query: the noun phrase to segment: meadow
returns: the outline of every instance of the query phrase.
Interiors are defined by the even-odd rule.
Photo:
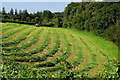
[[[112,42],[106,40],[89,32],[75,30],[63,28],[59,28],[45,27],[43,26],[37,27],[30,25],[11,23],[2,23],[2,43],[1,41],[2,49],[2,62],[1,66],[2,72],[2,77],[7,78],[115,78],[119,79],[118,70],[118,47]]]

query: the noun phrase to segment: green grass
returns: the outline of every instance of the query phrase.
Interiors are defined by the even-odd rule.
[[[30,55],[35,54],[43,50],[48,44],[50,40],[50,30],[48,30],[43,37],[42,40],[36,48],[32,50],[25,52],[24,51],[11,53],[12,54],[8,54],[10,57],[10,55],[23,56],[32,56]],[[41,46],[40,47],[40,45],[41,45]]]
[[[12,36],[14,36],[14,34],[21,31],[22,30],[26,29],[28,27],[22,27],[24,28],[20,29],[14,31],[14,30],[9,32],[2,36],[2,41],[4,42],[6,38],[8,39]]]
[[[42,56],[36,56],[38,55],[30,57],[25,57],[18,59],[15,60],[19,61],[23,62],[23,61],[27,62],[31,61],[32,62],[40,62],[46,60],[46,57],[51,56],[54,54],[55,54],[55,51],[56,53],[59,47],[60,41],[59,42],[59,37],[58,33],[54,30],[53,31],[53,41],[52,45],[51,43],[52,47],[50,47],[48,51],[44,54],[40,55]],[[57,39],[56,40],[56,38],[57,38]]]
[[[26,39],[26,36],[29,35],[32,30],[35,30],[33,29],[28,31],[24,33],[23,32],[20,36],[19,34],[18,37],[13,39],[9,41],[2,42],[2,46],[5,47],[10,46],[10,45],[18,43],[23,40]]]
[[[58,54],[58,58],[54,58],[54,56],[51,61],[44,62],[36,65],[34,66],[39,67],[52,67],[56,65],[54,64],[58,64],[62,59],[62,58],[66,58],[64,59],[69,58],[67,57],[71,54],[70,49],[69,41],[67,39],[65,34],[62,33],[64,32],[60,31],[61,35],[62,35],[62,39],[64,44],[63,43],[62,48],[59,55]]]
[[[11,23],[12,24],[7,23],[5,24],[3,24],[2,27],[2,32],[4,32],[10,29],[10,30],[13,29],[17,28],[24,27],[24,25],[22,25]]]
[[[73,43],[73,45],[75,52],[75,57],[73,57],[73,58],[70,62],[72,65],[77,66],[83,61],[83,54],[82,49],[80,45],[78,45],[76,44],[80,42],[79,41],[75,39],[73,35],[71,33],[71,39]]]
[[[81,75],[86,78],[94,77],[95,78],[114,78],[114,77],[118,78],[118,66],[117,62],[118,58],[118,47],[111,42],[107,41],[100,37],[88,32],[79,31],[70,29],[60,28],[40,27],[41,29],[32,34],[28,40],[19,46],[15,46],[18,44],[22,41],[24,41],[28,35],[37,29],[39,29],[39,27],[32,26],[28,25],[19,24],[11,23],[2,23],[3,27],[2,29],[4,33],[5,32],[10,29],[14,31],[9,32],[3,35],[2,39],[5,40],[9,40],[9,41],[5,41],[1,43],[2,45],[2,49],[4,69],[1,64],[0,67],[2,67],[2,73],[4,77],[11,78],[11,77],[16,78],[53,78],[54,75],[54,78],[73,78],[78,77]],[[91,76],[83,75],[83,73],[87,73],[89,71],[93,70],[100,64],[98,56],[102,58],[105,64],[103,66],[101,70],[97,75]],[[88,61],[81,70],[74,70],[72,71],[73,68],[77,68],[80,63],[82,63],[86,57],[85,57],[83,49],[85,50],[88,55]],[[28,48],[33,45],[38,41],[41,36],[42,34],[43,36],[38,44],[32,49],[27,51]],[[27,29],[29,29],[29,30],[22,33],[15,38],[12,38],[10,41],[9,39],[12,37],[16,36],[16,34]],[[53,31],[53,36],[51,45],[52,46],[47,49],[46,48],[49,44],[51,40],[51,35],[52,35],[51,31]],[[72,60],[67,61],[67,60],[72,53],[71,50],[73,46],[74,56],[70,59]],[[21,29],[17,30],[13,30],[13,29],[21,27]],[[46,49],[45,53],[40,53],[45,49]],[[46,31],[43,35],[44,30],[46,30]],[[25,64],[26,61],[29,64]],[[8,47],[12,45],[14,46],[10,47]],[[60,46],[61,44],[62,42],[62,46]],[[36,64],[34,63],[39,62]],[[23,51],[26,50],[26,52]],[[61,41],[60,39],[61,36]]]
[[[28,41],[26,42],[25,43],[20,45],[21,46],[17,45],[19,46],[14,46],[6,49],[7,50],[8,49],[9,51],[14,53],[15,52],[21,51],[21,50],[25,49],[35,43],[38,39],[39,38],[42,31],[43,30],[40,30],[38,31],[32,35],[31,35],[30,39],[26,40]],[[18,42],[18,44],[19,44],[19,43]]]

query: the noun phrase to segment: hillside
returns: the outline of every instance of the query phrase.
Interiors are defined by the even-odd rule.
[[[60,28],[53,28],[41,26],[42,27],[37,27],[29,25],[10,23],[2,23],[2,47],[3,63],[4,69],[2,66],[2,71],[3,77],[14,78],[79,78],[88,78],[92,77],[103,78],[117,78],[118,80],[118,69],[117,65],[118,57],[118,47],[111,42],[105,40],[100,37],[88,32],[79,31],[70,29]]]
[[[28,10],[21,10],[19,11],[15,10],[15,11],[11,8],[10,12],[8,13],[6,13],[4,6],[1,13],[3,14],[2,18],[1,18],[3,22],[12,22],[16,23],[29,24],[34,25],[35,23],[39,23],[40,25],[52,27],[56,27],[69,28],[76,29],[82,31],[87,31],[104,38],[105,39],[113,42],[117,45],[119,46],[118,41],[120,41],[120,21],[120,3],[118,2],[80,2],[74,3],[76,2],[72,2],[65,8],[64,12],[60,12],[52,13],[51,11],[47,10],[46,10],[42,12],[37,11],[39,12],[29,14],[27,11]]]

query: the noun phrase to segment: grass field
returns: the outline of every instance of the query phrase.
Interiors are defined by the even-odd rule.
[[[90,77],[96,78],[94,77],[101,78],[119,78],[118,73],[117,60],[118,62],[118,47],[111,42],[107,41],[100,37],[88,32],[84,32],[70,29],[61,28],[41,27],[36,27],[31,25],[27,25],[11,23],[2,23],[2,43],[1,41],[2,47],[2,59],[3,61],[1,66],[2,72],[2,76],[8,78],[79,78],[77,77],[84,78],[92,78]]]

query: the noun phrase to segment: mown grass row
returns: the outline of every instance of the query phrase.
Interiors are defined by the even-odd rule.
[[[53,60],[48,62],[42,63],[42,65],[38,67],[49,67],[47,68],[42,68],[44,69],[39,68],[41,69],[40,70],[53,72],[59,70],[64,70],[64,68],[66,65],[66,63],[68,68],[72,67],[69,65],[67,65],[71,63],[66,62],[66,59],[70,56],[66,57],[64,56],[63,58],[64,53],[63,52],[61,57],[60,55],[57,59],[56,57],[56,61],[54,58]],[[75,43],[74,39],[70,40],[69,41],[65,40],[66,41],[67,41],[70,46],[69,47],[70,50],[72,45],[68,42],[71,41],[74,43]],[[65,36],[61,38],[63,38],[67,36],[67,40],[68,39],[68,35]],[[69,35],[70,39],[74,37],[72,36],[73,37],[70,36]],[[74,45],[74,49],[75,47],[77,45]],[[73,61],[74,63],[77,61]],[[64,46],[65,47],[67,48],[65,45]],[[76,47],[75,51],[77,49]],[[75,55],[78,56],[78,54]],[[37,68],[36,70],[38,70]],[[67,52],[68,52],[68,51],[67,50]],[[60,60],[62,61],[59,61]],[[72,63],[72,60],[71,61]],[[79,63],[79,60],[78,61]],[[54,62],[53,63],[53,61],[54,61]],[[59,65],[56,65],[57,64]],[[62,46],[62,47],[63,47],[63,46]]]
[[[7,39],[6,38],[8,39],[12,36],[14,36],[14,34],[21,31],[22,30],[26,29],[28,27],[23,27],[22,29],[22,26],[19,30],[19,27],[17,30],[13,30],[3,35],[2,36],[2,40],[3,42]]]
[[[3,28],[1,29],[2,33],[4,33],[8,30],[14,29],[19,27],[13,26],[15,27],[10,28],[12,27]]]
[[[75,56],[73,57],[69,63],[70,63],[75,66],[78,66],[83,60],[84,54],[83,56],[82,48],[80,47],[83,47],[78,44],[80,42],[76,39],[75,38],[72,34],[70,34],[72,42],[73,42],[73,46],[75,51]]]
[[[82,60],[83,59],[83,53],[82,53],[80,48],[81,46],[79,44],[76,44],[76,39],[72,35],[69,36],[72,42],[73,42],[74,50],[75,51],[75,55],[74,58],[70,62],[68,62],[66,60],[69,56],[67,58],[64,56],[64,57],[62,57],[60,56],[60,58],[58,58],[57,60],[54,59],[52,61],[49,62],[46,62],[46,63],[42,63],[42,66],[39,66],[39,67],[48,67],[48,68],[43,68],[43,69],[40,69],[44,71],[50,71],[50,72],[53,72],[58,70],[66,70],[64,69],[66,65],[69,70],[71,68],[77,67],[78,64],[80,64],[80,62],[82,62],[83,60]],[[70,45],[69,50],[71,46],[71,44],[67,44]],[[58,62],[61,62],[58,64]],[[68,40],[67,42],[69,42]],[[57,63],[58,65],[56,65]],[[61,61],[58,61],[61,60]],[[62,61],[64,61],[62,62]],[[63,63],[63,62],[65,62]],[[67,38],[68,39],[68,38]],[[55,65],[56,65],[56,66]],[[52,67],[51,67],[52,66]]]
[[[59,62],[59,60],[61,60],[61,58],[60,59],[58,59],[57,60],[55,59],[53,61],[51,61],[52,63],[49,62],[47,62],[43,64],[42,62],[42,65],[44,68],[47,65],[48,68],[50,66],[53,65],[52,63],[54,63],[54,66],[56,64],[57,61]],[[26,61],[30,61],[31,60],[31,61],[33,60],[33,63],[34,61],[39,61],[40,60],[40,57],[36,56],[29,58],[29,60]],[[94,54],[92,54],[92,57],[94,59],[95,56]],[[41,58],[42,59],[45,60],[45,58]],[[76,65],[78,65],[79,64],[79,62]],[[71,35],[72,38],[74,37]],[[73,61],[75,63],[76,61]],[[56,68],[59,68],[59,67],[56,67]],[[89,65],[86,65],[89,66]],[[74,41],[74,40],[73,40]],[[87,44],[86,45],[87,45]],[[75,47],[75,46],[74,46]],[[54,49],[53,49],[54,50]],[[79,58],[80,59],[80,58]],[[26,59],[25,60],[26,60]],[[74,60],[74,59],[73,59]],[[42,61],[42,60],[41,60]],[[95,60],[94,60],[95,61]]]
[[[23,44],[16,46],[6,48],[6,50],[9,50],[11,52],[16,52],[21,51],[25,49],[35,43],[38,39],[39,38],[42,31],[43,30],[38,30],[37,32],[32,35],[31,36],[29,40],[26,40],[28,41]],[[18,44],[19,44],[19,43],[18,42]]]
[[[25,37],[31,33],[31,31],[32,31],[36,28],[29,28],[31,29],[27,29],[29,30],[25,32],[20,35],[19,35],[13,39],[9,41],[3,42],[2,41],[3,50],[6,50],[7,49],[8,52],[10,50],[6,48],[9,47],[8,46],[19,43],[20,42],[25,39],[27,38]]]
[[[67,62],[67,63],[60,63],[59,66],[55,66],[55,64],[58,64],[55,62],[55,64],[53,64],[53,61],[51,61],[51,63],[50,62],[49,63],[47,62],[46,65],[44,64],[44,66],[43,65],[39,67],[46,67],[46,66],[51,68],[46,68],[46,69],[43,69],[43,71],[50,71],[50,72],[53,72],[57,70],[65,70],[64,67],[67,66],[67,69],[73,68],[76,66],[80,63],[79,60],[80,60],[80,58],[78,58],[78,61],[76,62],[77,59],[75,58],[71,62]],[[86,67],[84,69],[78,71],[78,70],[73,71],[75,74],[82,74],[83,72],[86,72],[94,68],[95,66],[97,66],[96,55],[92,53],[90,53],[91,54],[91,58],[90,59],[91,61],[89,62],[89,64],[86,65]],[[88,48],[88,51],[91,51],[92,52],[91,49],[89,47],[85,42],[83,42],[86,46]],[[51,65],[54,65],[54,67],[51,67]],[[82,55],[82,54],[79,54],[79,55]],[[78,54],[76,56],[78,56]],[[73,64],[74,64],[74,67]],[[78,49],[76,48],[76,49]],[[73,37],[73,36],[72,36]],[[74,39],[74,38],[73,39]],[[75,44],[75,43],[74,43]],[[77,47],[77,46],[76,46]],[[80,46],[79,46],[80,47]],[[87,46],[88,46],[88,47]],[[75,47],[74,47],[75,48]],[[62,60],[62,59],[61,59]],[[81,60],[82,61],[82,60]]]
[[[48,53],[46,54],[45,55],[47,56],[48,54],[49,56],[52,55],[53,52],[55,53],[56,51],[54,52],[54,49],[51,48],[51,49],[48,50]],[[59,38],[57,38],[58,40],[55,39],[56,41],[55,42],[57,42],[59,40]],[[49,51],[51,51],[51,49],[53,50],[53,52],[51,52],[49,53]],[[54,47],[54,48],[56,47],[55,44],[52,47]],[[57,35],[54,38],[55,38]],[[58,43],[59,44],[59,43]],[[58,46],[59,46],[59,45]],[[44,55],[44,54],[43,55]],[[37,65],[38,65],[38,64]]]
[[[96,47],[96,49],[101,55],[101,57],[103,57],[105,63],[101,72],[98,73],[96,77],[103,78],[118,78],[119,76],[117,73],[118,69],[117,66],[117,62],[115,58],[111,58],[108,54],[104,53],[104,51],[102,51],[98,48],[97,48],[95,44],[89,40],[90,44],[95,47]]]
[[[72,65],[74,65],[77,66],[82,61],[82,56],[81,56],[81,58],[79,58],[80,55],[82,55],[82,53],[80,54],[79,53],[82,50],[78,49],[79,47],[75,45],[72,45],[69,43],[69,41],[72,41],[75,44],[75,40],[74,37],[72,35],[69,35],[70,38],[71,40],[68,41],[66,39],[65,41],[67,41],[68,43],[67,43],[67,45],[69,45],[69,48],[68,49],[71,49],[71,46],[74,46],[75,52],[78,52],[77,54],[75,53],[77,55],[75,56],[77,58],[73,59],[70,62],[66,62],[66,59],[70,56],[70,54],[67,54],[64,56],[64,53],[63,52],[61,56],[58,57],[59,58],[53,59],[52,61],[47,61],[47,62],[39,64],[39,66],[36,67],[48,67],[48,68],[44,68],[43,71],[51,71],[52,72],[57,70],[60,69],[60,70],[65,70],[61,68],[64,68],[65,66],[64,63],[62,61],[64,61],[65,63],[67,63],[68,66],[69,68],[72,67],[72,66],[69,65],[68,64],[71,64],[72,61]],[[63,49],[66,49],[67,47],[65,46],[66,44],[62,46],[63,47]],[[65,34],[64,32],[65,35],[64,36],[63,38],[65,39],[64,37],[66,37],[67,36],[67,39],[68,39],[68,35]],[[67,50],[67,52],[70,52],[71,53],[70,51]],[[66,55],[69,55],[66,57]],[[64,66],[62,66],[63,64]],[[66,51],[63,51],[66,52]],[[65,35],[67,35],[65,36]],[[53,58],[55,58],[53,57]],[[63,46],[64,46],[64,47]],[[65,48],[66,47],[66,48]],[[78,47],[78,48],[77,48]],[[78,49],[78,50],[77,50]],[[78,56],[78,57],[77,56]],[[80,60],[81,60],[81,61]],[[60,62],[60,63],[59,62]],[[59,64],[58,63],[59,63]],[[58,65],[57,65],[58,64]],[[55,66],[56,65],[56,66]]]
[[[82,34],[71,34],[75,31],[68,32],[70,31],[65,31],[64,29],[45,28],[49,31],[45,33],[42,39],[38,45],[32,50],[30,50],[26,52],[24,52],[25,49],[29,47],[27,44],[28,42],[24,43],[27,45],[25,45],[26,47],[23,46],[24,44],[21,45],[23,50],[18,52],[17,51],[13,53],[13,52],[10,51],[11,53],[3,57],[4,60],[5,70],[6,73],[2,73],[4,74],[4,76],[20,77],[18,76],[27,77],[32,75],[34,77],[57,77],[71,77],[79,75],[84,75],[85,72],[86,74],[91,71],[97,70],[98,69],[94,69],[100,64],[101,64],[98,57],[101,57],[102,57],[105,63],[100,73],[94,78],[118,78],[118,74],[117,73],[118,71],[117,64],[116,60],[109,56],[103,49],[99,48],[96,43],[92,41],[92,39],[87,38]],[[44,53],[37,55],[38,54],[46,48],[50,42],[51,30],[53,31],[53,43],[51,44],[52,46]],[[38,39],[39,31],[36,32],[36,33],[31,36],[29,40],[33,40],[33,42],[32,44],[30,41],[30,47],[31,45],[35,44],[34,40]],[[83,68],[79,68],[79,65],[83,66],[80,64],[85,61],[83,60],[86,59],[83,49],[88,53],[88,61],[84,66]],[[67,61],[67,60],[71,55],[72,48],[70,47],[73,47],[75,55],[73,55],[73,57],[71,60]],[[27,62],[30,64],[21,64],[23,62]],[[60,48],[59,50],[60,46],[62,40],[62,44],[63,42],[61,49]],[[5,46],[4,49],[6,48],[6,50],[8,46]],[[61,40],[59,39],[60,37],[61,34]],[[72,46],[71,44],[70,42],[72,42]],[[17,63],[17,62],[21,62],[21,63]],[[77,68],[79,69],[76,70],[76,67]],[[34,36],[34,38],[31,37]],[[16,50],[15,47],[14,50]],[[35,54],[36,54],[36,55],[32,55]],[[51,29],[49,30],[47,29]],[[59,53],[57,53],[58,51]],[[58,56],[56,55],[58,54]],[[89,78],[88,76],[87,78]],[[59,34],[60,32],[60,35]],[[68,34],[65,34],[66,33]],[[8,50],[9,52],[9,49]],[[99,56],[98,55],[99,53]],[[75,68],[75,71],[74,69]]]
[[[11,30],[16,28],[25,27],[22,25],[17,25],[13,24],[5,25],[6,24],[2,25],[2,32],[4,32],[8,30]]]
[[[96,55],[95,54],[91,54],[91,60],[87,66],[83,69],[81,70],[82,72],[87,71],[88,71],[96,66],[94,65],[97,65],[96,62],[97,64],[96,59]],[[70,63],[68,62],[67,61],[67,66],[70,66],[66,68],[68,68],[72,67],[72,69],[75,65],[76,66],[82,61],[81,58],[78,57],[78,59],[74,58]],[[52,72],[58,70],[58,69],[63,70],[65,69],[63,69],[66,65],[64,63],[60,64],[59,66],[57,66],[50,68],[44,69],[44,71],[51,71]],[[79,71],[73,71],[74,73],[79,74],[82,73]],[[76,46],[77,48],[75,49],[75,47],[74,45],[74,47],[75,51],[77,49],[80,47],[80,45],[78,48],[78,46]],[[87,47],[89,52],[90,51],[91,51],[89,47]],[[83,43],[87,46],[88,46],[84,41]],[[71,37],[74,39],[73,36]],[[75,56],[78,56],[78,53],[77,55]],[[83,55],[81,54],[79,54],[79,55]],[[53,62],[52,60],[51,64]],[[75,64],[74,65],[74,66],[71,65]],[[81,60],[80,62],[78,61]],[[48,64],[47,62],[46,64]],[[73,41],[74,41],[75,40],[73,40]],[[75,43],[74,42],[74,44],[75,44]],[[83,56],[81,56],[81,57],[82,57]],[[76,61],[77,61],[77,62],[76,63]],[[50,64],[50,63],[49,62],[49,64]],[[54,65],[55,65],[55,64],[54,63]],[[62,67],[62,65],[63,65],[63,66]],[[78,73],[78,72],[79,72],[80,73]]]
[[[54,56],[50,58],[52,59],[47,61],[34,65],[37,67],[52,67],[59,63],[60,62],[64,60],[62,59],[67,59],[71,53],[71,49],[70,51],[71,47],[71,45],[70,45],[68,40],[67,37],[64,32],[60,31],[60,32],[62,36],[62,43],[65,43],[63,44],[62,44],[62,48],[59,53],[59,54],[56,55],[55,53],[56,56],[52,55]]]
[[[85,76],[89,78],[93,77],[94,78],[118,78],[119,76],[117,73],[118,69],[117,66],[116,68],[117,64],[116,60],[112,59],[109,59],[110,56],[108,56],[103,52],[101,50],[97,49],[101,55],[100,57],[103,56],[105,56],[103,57],[107,59],[103,59],[106,61],[107,60],[106,64],[105,64],[103,69],[102,72],[101,72],[94,76],[91,76],[83,75],[85,78]],[[63,68],[67,65],[63,64],[62,64],[64,67],[61,67],[61,65],[50,68],[44,69],[40,69],[40,70],[48,72],[46,71],[54,72],[52,71],[57,71],[58,69],[58,72],[61,72],[61,70],[66,70],[64,69]],[[86,69],[86,68],[91,66],[88,65],[87,67],[82,70],[78,71],[73,71],[74,76],[75,75],[79,75],[77,74],[81,75],[86,72],[87,72]],[[96,57],[94,56],[96,55],[92,54],[92,58]],[[91,68],[90,70],[87,71],[90,71],[92,69],[93,69],[95,68]],[[57,75],[58,73],[57,74],[55,73],[54,75]],[[92,43],[91,41],[92,45],[95,45]]]
[[[48,30],[43,37],[41,41],[38,46],[34,49],[26,52],[22,51],[21,52],[17,52],[9,54],[9,56],[15,55],[16,56],[22,56],[20,57],[27,56],[31,56],[33,54],[39,53],[41,51],[49,44],[50,38],[50,33],[51,35],[50,30]]]
[[[83,43],[85,44],[86,48],[87,49],[90,56],[89,57],[89,63],[85,66],[87,67],[85,67],[81,70],[77,71],[79,70],[72,71],[77,74],[81,74],[89,71],[98,65],[97,59],[95,53],[93,53],[93,52],[86,42],[80,37],[79,38],[82,42]]]
[[[52,45],[51,43],[52,47],[50,47],[46,53],[42,54],[40,55],[42,56],[37,55],[39,56],[36,55],[31,57],[25,57],[21,59],[22,58],[18,59],[15,60],[19,61],[21,61],[24,62],[22,61],[26,62],[30,62],[28,61],[33,62],[40,62],[46,60],[46,57],[51,56],[54,54],[55,54],[55,51],[56,53],[58,49],[60,44],[59,36],[57,32],[58,31],[53,30],[53,41]]]
[[[4,43],[5,42],[6,42],[16,38],[23,33],[29,30],[30,27],[27,28],[26,26],[26,29],[23,30],[15,34],[13,35],[15,36],[10,36],[10,38],[5,39]],[[5,31],[8,33],[13,30],[7,30],[9,31]],[[22,27],[14,29],[15,30],[20,29]],[[5,34],[5,33],[4,32],[4,34]]]

